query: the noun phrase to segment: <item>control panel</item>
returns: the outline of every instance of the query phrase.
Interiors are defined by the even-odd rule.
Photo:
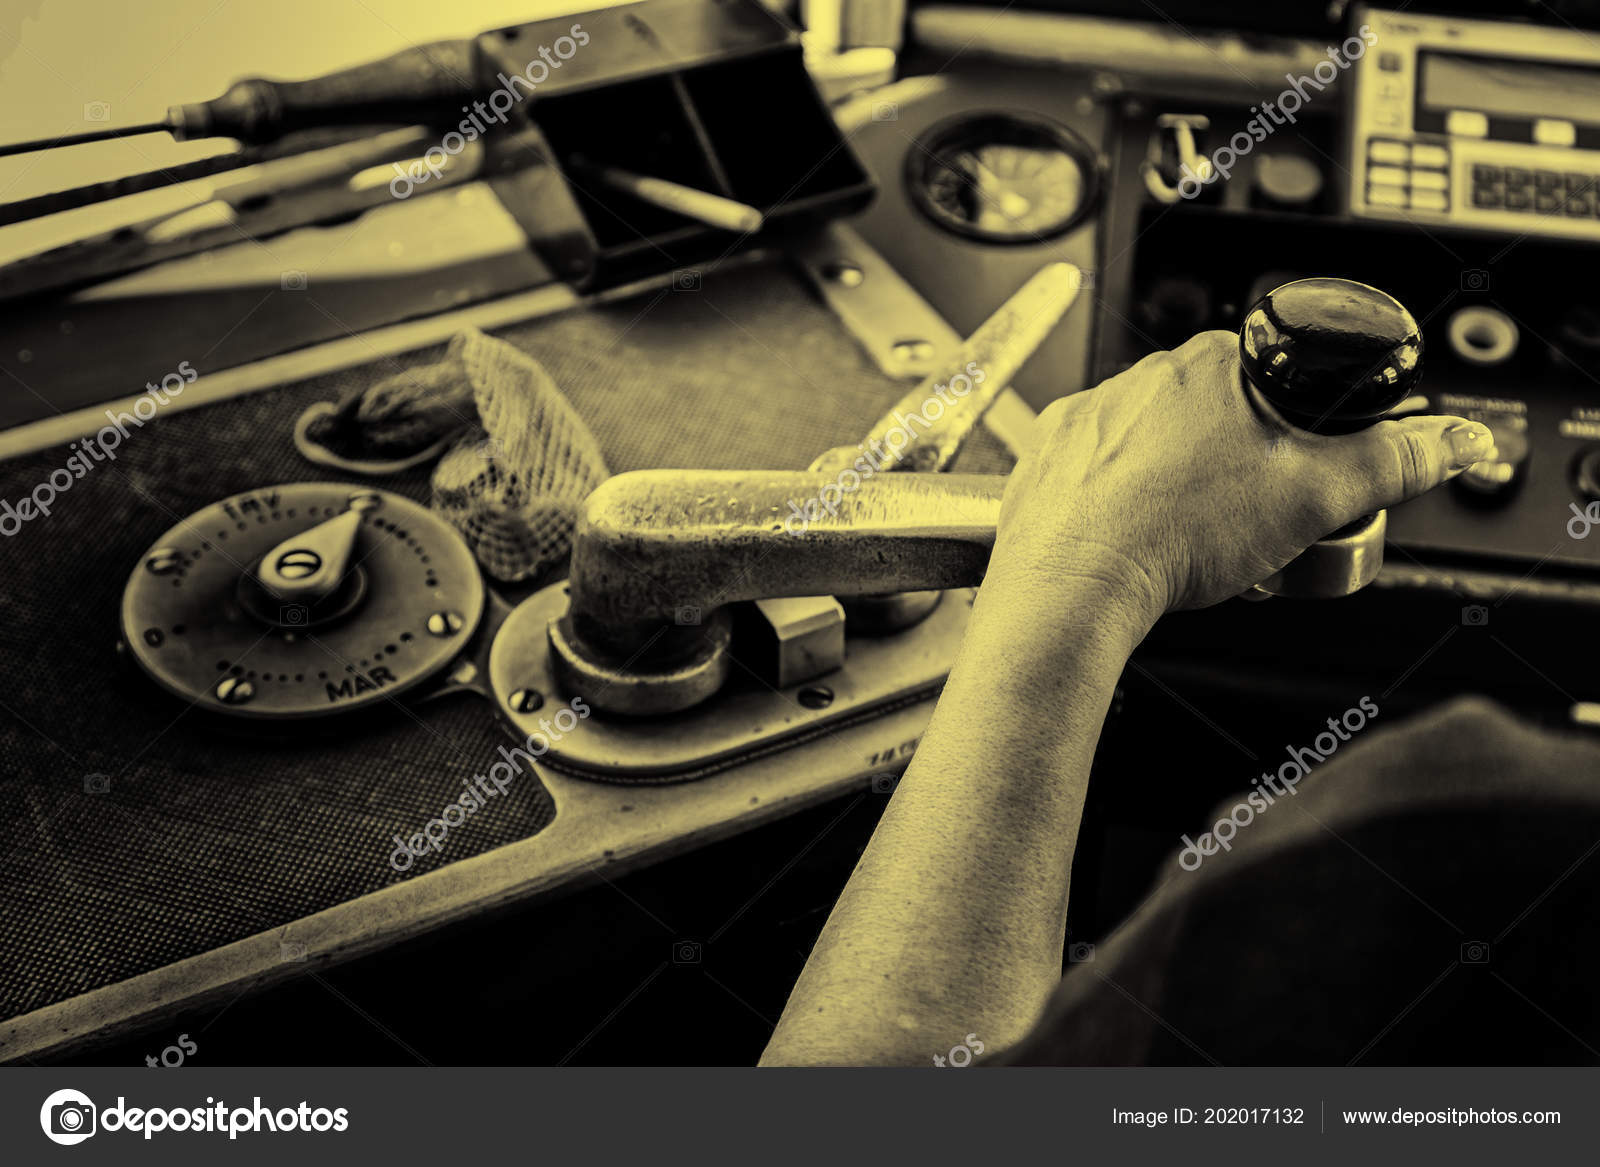
[[[1370,49],[1350,65],[1346,99],[1347,211],[1354,216],[1496,232],[1600,240],[1600,41],[1580,30],[1364,8],[1353,21],[1369,30]]]

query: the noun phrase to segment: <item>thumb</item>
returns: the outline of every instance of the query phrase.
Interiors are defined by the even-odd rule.
[[[1450,416],[1420,416],[1383,421],[1365,430],[1333,439],[1349,459],[1362,513],[1397,505],[1420,495],[1494,453],[1494,440],[1491,431],[1484,424]]]

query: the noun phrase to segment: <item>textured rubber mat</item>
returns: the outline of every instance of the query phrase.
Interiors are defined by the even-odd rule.
[[[533,835],[551,822],[552,801],[532,776],[451,836],[447,850],[401,874],[390,867],[391,835],[416,830],[494,760],[503,741],[481,702],[455,697],[324,734],[311,729],[256,739],[220,730],[154,692],[115,652],[117,601],[138,555],[169,525],[221,496],[269,484],[340,476],[300,460],[290,440],[291,421],[310,402],[332,399],[394,373],[403,363],[384,358],[364,367],[199,409],[157,416],[129,434],[114,462],[99,463],[0,546],[6,567],[0,600],[0,809],[7,846],[0,864],[0,1017],[11,1017],[274,927],[429,869]],[[784,265],[732,271],[693,290],[655,292],[625,303],[530,323],[499,333],[542,361],[591,427],[613,471],[658,467],[800,469],[825,447],[854,442],[905,387],[880,375],[830,314]],[[16,500],[65,464],[72,451],[60,448],[0,464],[0,499]],[[978,440],[963,468],[1000,472],[1006,459],[987,436]],[[427,468],[379,484],[426,503]],[[434,349],[404,357],[403,364],[437,361]],[[129,375],[136,384],[163,374]]]

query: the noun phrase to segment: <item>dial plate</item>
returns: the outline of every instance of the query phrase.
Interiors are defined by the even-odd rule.
[[[121,612],[122,634],[133,658],[162,688],[209,711],[255,719],[322,717],[363,708],[408,690],[436,674],[460,654],[483,617],[485,586],[469,549],[449,524],[426,508],[399,495],[331,483],[296,483],[246,492],[214,503],[165,532],[142,556],[126,585]],[[317,606],[272,602],[252,579],[258,560],[284,540],[353,508],[363,514],[351,563],[340,591]]]
[[[1005,113],[980,113],[960,116],[935,125],[907,152],[906,183],[914,204],[936,224],[956,234],[990,243],[1021,244],[1046,242],[1070,229],[1091,212],[1098,189],[1098,162],[1090,145],[1064,125],[1036,116]]]

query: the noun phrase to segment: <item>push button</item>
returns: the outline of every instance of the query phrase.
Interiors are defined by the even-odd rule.
[[[1412,162],[1415,166],[1434,169],[1442,169],[1448,166],[1449,158],[1449,152],[1445,147],[1429,144],[1417,144],[1412,147]]]
[[[1410,161],[1411,148],[1401,142],[1386,140],[1374,140],[1369,145],[1368,154],[1369,162],[1376,165],[1404,165]]]

